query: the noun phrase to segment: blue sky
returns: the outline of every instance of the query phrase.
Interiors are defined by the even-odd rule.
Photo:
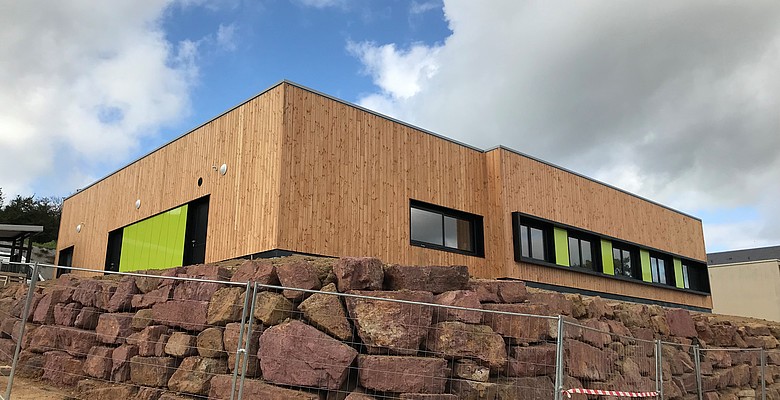
[[[5,194],[68,195],[218,115],[284,78],[484,149],[501,144],[579,172],[703,219],[708,252],[780,244],[780,112],[780,2],[766,0],[738,4],[726,0],[578,3],[562,1],[385,0],[165,0],[96,2],[83,0],[53,2],[0,0],[0,186]]]

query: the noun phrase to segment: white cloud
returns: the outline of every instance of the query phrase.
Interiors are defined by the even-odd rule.
[[[217,31],[216,36],[216,41],[218,46],[223,49],[227,51],[235,51],[236,49],[235,37],[236,29],[236,25],[234,24],[226,25],[220,24]]]
[[[423,1],[425,2],[412,1],[409,10],[410,14],[415,15],[422,14],[428,11],[430,11],[441,7],[441,2],[437,1]]]
[[[780,207],[776,206],[780,191],[774,183],[780,181],[780,119],[777,112],[780,103],[780,2],[758,1],[747,4],[722,1],[579,3],[555,1],[535,2],[497,1],[486,7],[478,1],[445,0],[444,9],[452,34],[441,46],[414,45],[414,50],[398,50],[403,44],[347,44],[376,83],[378,90],[365,96],[361,103],[453,138],[485,148],[503,144],[597,178],[690,213],[731,207],[754,208],[759,212],[760,220],[737,230],[745,243],[780,243]],[[707,228],[709,237],[718,237],[715,228]]]
[[[405,50],[397,50],[395,44],[378,45],[368,42],[357,43],[349,42],[347,46],[348,51],[359,58],[365,67],[365,72],[373,77],[374,83],[382,89],[383,95],[389,96],[395,99],[408,99],[420,92],[422,83],[436,75],[438,68],[435,58],[440,48],[427,46],[422,44],[416,44]]]
[[[89,170],[115,168],[138,149],[140,141],[158,134],[160,128],[178,121],[188,113],[190,90],[198,75],[197,61],[198,53],[197,42],[188,41],[172,44],[166,40],[160,26],[162,16],[169,5],[169,1],[149,1],[142,8],[134,1],[91,2],[52,2],[42,8],[38,2],[13,2],[0,16],[0,162],[0,186],[7,195],[37,192],[41,195],[64,195],[94,179]]]
[[[344,8],[347,4],[347,0],[293,0],[296,2],[304,6],[312,7],[321,9],[331,7]]]

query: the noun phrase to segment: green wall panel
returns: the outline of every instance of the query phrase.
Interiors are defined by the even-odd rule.
[[[568,239],[568,235],[566,230],[558,227],[554,227],[554,237],[555,259],[556,264],[564,266],[570,266],[569,262]]]
[[[676,287],[680,288],[684,288],[684,282],[682,270],[682,264],[680,259],[678,258],[673,258],[673,259],[675,282]]]
[[[640,249],[640,258],[642,273],[642,277],[643,281],[648,282],[652,282],[652,275],[650,265],[650,258],[649,251],[644,249]]]
[[[120,259],[120,271],[124,272],[149,269],[163,269],[181,265],[183,258],[187,211],[188,207],[185,205],[125,227],[123,231],[122,249]]]
[[[612,244],[610,240],[601,239],[601,245],[602,263],[603,273],[611,275],[614,275],[614,263],[612,251]]]

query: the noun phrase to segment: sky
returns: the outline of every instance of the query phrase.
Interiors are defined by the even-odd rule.
[[[707,252],[780,244],[780,22],[780,2],[699,0],[640,2],[413,0],[193,0],[31,1],[0,0],[0,187],[7,199],[16,195],[67,196],[279,82],[286,79],[483,149],[505,145],[703,219]]]

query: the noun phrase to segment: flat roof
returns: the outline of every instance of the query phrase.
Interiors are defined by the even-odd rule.
[[[321,92],[288,80],[284,79],[254,95],[242,102],[185,133],[158,147],[81,189],[63,199],[64,201],[93,186],[124,169],[184,137],[241,106],[285,83],[298,88],[360,110],[379,117],[408,127],[478,152],[485,153],[498,149],[502,149],[523,157],[531,159],[549,166],[591,181],[666,209],[701,222],[699,218],[617,187],[538,158],[504,146],[500,145],[485,150],[436,133],[352,103]]]
[[[43,231],[43,226],[33,225],[24,225],[4,224],[0,224],[0,240],[12,240],[22,235],[28,234],[32,235]]]

